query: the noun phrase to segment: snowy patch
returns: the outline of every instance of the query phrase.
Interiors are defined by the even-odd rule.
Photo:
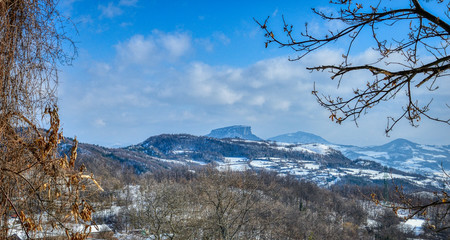
[[[254,160],[250,162],[250,165],[254,167],[262,168],[266,168],[271,167],[278,166],[278,164],[270,161],[258,160]]]
[[[224,157],[224,163],[230,164],[239,163],[245,162],[245,164],[248,160],[247,158],[243,157]]]
[[[307,145],[303,145],[303,147],[309,150],[315,152],[313,153],[321,154],[325,155],[326,154],[330,151],[330,147],[326,146],[328,145],[320,144],[305,144]]]
[[[248,165],[246,164],[231,164],[229,165],[220,165],[216,167],[217,170],[222,171],[245,171],[250,169]]]
[[[188,150],[173,150],[172,153],[177,154],[182,154],[191,153],[194,151]]]
[[[425,222],[425,220],[423,219],[410,219],[403,223],[403,226],[407,227],[408,229],[412,229],[416,235],[419,235],[423,233],[423,227],[422,227]]]
[[[304,166],[306,169],[310,169],[317,170],[320,168],[320,165],[316,164],[306,163],[308,164],[304,164]]]
[[[440,149],[437,147],[435,147],[427,145],[419,145],[418,147],[422,148],[422,149],[430,151],[445,152],[444,150]]]
[[[358,154],[367,156],[373,158],[377,159],[379,158],[390,159],[390,157],[388,153],[386,152],[367,151],[357,151],[356,153]]]
[[[205,161],[191,160],[186,160],[186,162],[200,165],[206,165],[209,163],[203,162]]]
[[[309,175],[310,173],[310,172],[303,169],[297,168],[295,169],[288,170],[290,171],[288,173],[291,175],[298,176],[302,176]]]
[[[182,165],[186,165],[186,164],[185,162],[177,161],[179,160],[175,160],[163,159],[159,158],[156,160],[163,162],[178,164]]]
[[[277,143],[277,146],[273,147],[275,149],[283,151],[294,151],[311,153],[316,154],[327,154],[330,150],[331,149],[328,145],[313,143],[315,144],[301,144],[297,145],[295,144],[281,143]]]

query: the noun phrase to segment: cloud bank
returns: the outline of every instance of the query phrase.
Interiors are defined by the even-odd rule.
[[[314,81],[317,89],[328,94],[345,96],[350,93],[355,85],[364,84],[369,76],[362,73],[354,74],[344,81],[338,90],[336,82],[330,81],[328,73],[309,72],[305,67],[314,65],[335,63],[341,59],[342,50],[323,49],[299,61],[290,62],[286,56],[265,59],[244,67],[234,67],[223,65],[212,65],[195,57],[198,50],[205,43],[200,39],[195,39],[187,32],[164,32],[156,30],[147,35],[137,34],[114,45],[114,57],[106,61],[96,61],[88,56],[82,58],[75,66],[77,74],[72,72],[63,73],[60,94],[62,114],[66,135],[78,135],[81,141],[91,142],[109,146],[133,144],[160,133],[187,133],[199,135],[206,134],[213,128],[236,124],[252,125],[255,135],[265,138],[288,132],[303,131],[313,132],[331,141],[352,144],[374,144],[391,140],[384,138],[383,132],[386,122],[386,115],[395,114],[402,105],[397,103],[383,104],[361,119],[360,128],[349,122],[339,126],[330,122],[328,118],[329,113],[320,107],[311,93]],[[413,131],[409,130],[409,126],[401,125],[394,131],[393,135],[413,139],[413,134],[435,132],[436,124],[425,121],[422,127]],[[357,58],[369,60],[375,57],[371,49],[361,53]],[[446,92],[441,91],[433,94],[437,102],[449,98]],[[215,33],[210,39],[219,39],[225,44],[230,40],[223,34]],[[105,8],[105,16],[113,16],[114,12],[108,13]],[[405,135],[406,130],[410,132],[412,136]],[[433,139],[437,136],[431,136],[423,139]],[[133,0],[122,3],[133,4]],[[77,128],[77,132],[70,131]]]

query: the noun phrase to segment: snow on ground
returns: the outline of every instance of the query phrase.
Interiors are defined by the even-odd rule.
[[[367,156],[375,159],[378,158],[390,159],[390,157],[388,153],[386,152],[369,151],[368,151],[358,151],[355,153]],[[371,160],[370,158],[369,160]]]
[[[315,153],[319,154],[323,154],[323,155],[327,154],[330,150],[330,147],[326,145],[322,144],[304,144],[306,145],[301,145],[305,148]]]
[[[289,146],[293,145],[293,143],[279,142],[273,142],[277,145],[282,146]]]
[[[405,222],[402,222],[400,227],[404,229],[405,230],[413,230],[416,235],[422,234],[423,232],[423,225],[426,221],[426,220],[419,218],[413,217],[415,218],[409,219]],[[408,216],[408,212],[405,210],[399,210],[398,212],[398,216],[403,218],[404,217]]]
[[[302,146],[296,146],[291,148],[289,148],[293,151],[303,152],[312,153],[317,153],[309,149]]]
[[[50,237],[66,237],[66,233],[65,229],[53,229],[53,227],[43,225],[43,231],[38,231],[33,233],[29,233],[32,239],[46,239]],[[18,224],[9,229],[8,235],[11,236],[15,235],[22,239],[26,239],[28,238],[25,232],[21,228],[20,224]],[[112,231],[108,225],[104,224],[89,226],[88,228],[91,233],[108,232]],[[86,226],[82,224],[68,224],[64,225],[69,229],[71,229],[75,232],[84,232]]]
[[[200,165],[205,165],[209,164],[203,161],[194,160],[190,159],[192,160],[186,160],[186,162],[191,163],[197,164]]]
[[[215,162],[219,165],[215,168],[218,169],[220,171],[245,171],[251,168],[248,165],[248,159],[244,157],[224,157],[223,162]]]
[[[289,169],[291,170],[287,171],[290,175],[301,176],[307,175],[311,173],[310,172],[300,168],[296,168],[292,169]]]
[[[278,166],[278,164],[274,162],[263,160],[256,159],[258,160],[254,160],[250,162],[250,165],[254,167],[262,168],[266,168],[276,166]]]
[[[228,164],[233,164],[245,162],[245,164],[248,160],[247,158],[243,157],[224,157],[224,160],[223,161]]]
[[[176,160],[171,160],[167,159],[157,158],[158,161],[164,162],[177,164],[186,165],[186,164],[187,163],[183,162]]]
[[[405,227],[409,229],[413,230],[416,235],[419,235],[423,233],[423,227],[422,227],[425,222],[425,220],[423,219],[416,219],[412,218],[414,219],[410,219],[403,223],[402,222],[402,227]]]
[[[445,152],[445,151],[437,147],[426,145],[419,145],[419,147],[425,150],[432,151]]]
[[[250,167],[246,164],[231,164],[229,165],[220,165],[215,168],[219,170],[220,171],[245,171],[250,169]]]
[[[397,174],[388,174],[388,177],[392,179],[394,178],[398,179],[402,179],[415,180],[415,178],[410,176],[406,176]],[[376,180],[379,179],[377,180],[383,179],[385,178],[385,174],[383,173],[381,174],[379,174],[375,176],[374,176],[370,178]]]
[[[327,154],[330,150],[331,149],[328,145],[313,143],[315,144],[297,144],[277,143],[277,145],[273,148],[278,150],[287,151],[295,151],[311,153],[316,154]]]
[[[387,178],[393,179],[392,178],[402,179],[415,180],[415,178],[410,176],[406,176],[398,174],[387,173],[374,170],[364,169],[344,168],[339,168],[344,171],[348,174],[355,175],[367,176],[371,179],[375,180],[379,180]]]
[[[294,151],[304,152],[318,154],[326,154],[329,152],[330,148],[329,146],[322,144],[300,144],[302,145],[297,145],[289,148],[285,148]]]
[[[447,158],[447,156],[439,154],[438,155],[434,154],[430,154],[426,153],[423,155],[429,156],[431,158]],[[429,160],[429,162],[437,162],[434,160]]]
[[[121,209],[121,207],[114,205],[110,207],[110,208],[102,210],[95,210],[97,211],[93,214],[96,216],[105,216],[114,215],[118,215],[118,214]]]
[[[191,153],[194,151],[188,150],[173,150],[172,153],[176,154],[180,154]]]
[[[317,170],[321,167],[320,166],[319,164],[306,163],[305,165],[304,163],[304,168],[308,169]]]

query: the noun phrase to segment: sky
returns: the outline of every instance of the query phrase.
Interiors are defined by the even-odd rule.
[[[344,96],[360,81],[371,77],[362,73],[354,74],[345,79],[339,89],[328,73],[311,73],[306,67],[336,63],[340,60],[345,48],[345,41],[336,43],[319,50],[298,61],[288,61],[289,57],[297,57],[293,50],[272,45],[265,49],[263,32],[252,18],[262,21],[270,15],[270,24],[275,28],[282,28],[282,15],[291,23],[300,29],[307,23],[311,31],[319,33],[341,26],[335,23],[324,22],[312,13],[311,8],[330,10],[329,0],[311,1],[209,1],[111,0],[60,0],[59,11],[74,23],[76,29],[69,27],[65,30],[77,46],[77,58],[69,65],[61,66],[58,95],[63,132],[66,137],[77,137],[78,141],[112,147],[136,144],[151,136],[166,133],[184,133],[196,135],[207,135],[212,129],[234,125],[250,125],[254,134],[264,139],[287,133],[302,131],[316,134],[334,143],[363,146],[384,144],[397,138],[404,138],[422,144],[450,144],[450,126],[427,120],[421,121],[418,128],[411,127],[406,121],[399,122],[388,139],[384,132],[388,116],[397,116],[402,108],[402,95],[387,104],[381,104],[362,117],[356,126],[354,122],[345,122],[339,125],[330,121],[328,112],[319,105],[311,92],[314,86],[321,92],[337,96]],[[445,105],[450,98],[450,82],[440,81],[440,89],[432,93],[420,90],[417,95],[419,100],[427,101],[433,97],[432,112],[448,118],[449,109]],[[356,62],[376,59],[376,55],[367,39],[363,38],[351,56]],[[429,11],[439,11],[431,6]]]

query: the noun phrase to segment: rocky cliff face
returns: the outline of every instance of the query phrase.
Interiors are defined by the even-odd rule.
[[[226,127],[212,130],[212,132],[205,136],[222,139],[225,138],[237,138],[241,139],[258,141],[262,140],[262,139],[256,136],[251,132],[251,127],[249,126],[237,125],[234,126]]]

